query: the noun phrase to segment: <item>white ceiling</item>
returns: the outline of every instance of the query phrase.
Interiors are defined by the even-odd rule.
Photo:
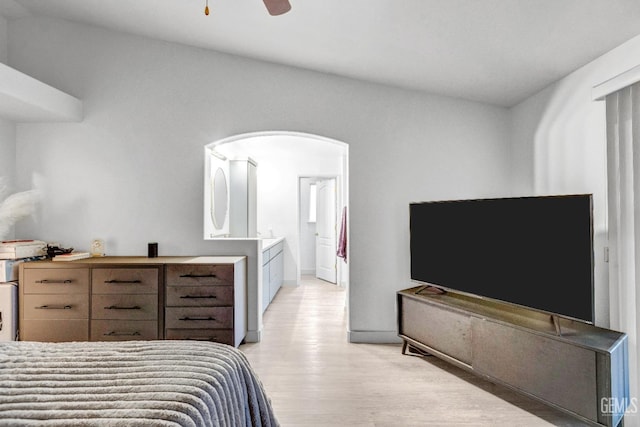
[[[17,18],[27,13],[48,15],[169,41],[375,82],[505,106],[513,105],[640,33],[640,0],[291,0],[293,10],[276,18],[268,14],[261,0],[209,0],[210,16],[203,15],[205,0],[0,0],[0,13]]]

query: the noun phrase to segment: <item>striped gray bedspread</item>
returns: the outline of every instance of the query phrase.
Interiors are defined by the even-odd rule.
[[[262,386],[243,353],[231,346],[207,342],[166,340],[159,341],[43,343],[35,342],[0,342],[0,426],[155,426],[278,426],[269,400]]]

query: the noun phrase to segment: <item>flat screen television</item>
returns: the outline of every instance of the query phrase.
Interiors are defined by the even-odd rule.
[[[551,314],[590,323],[594,322],[593,285],[593,219],[592,194],[460,200],[414,203],[410,203],[410,228],[411,280],[446,290],[488,298],[535,309]]]

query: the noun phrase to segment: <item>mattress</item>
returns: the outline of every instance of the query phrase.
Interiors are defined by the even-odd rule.
[[[0,343],[0,426],[127,426],[278,426],[271,404],[261,383],[242,352],[231,346],[208,342],[172,340],[153,341],[48,343],[15,341]]]

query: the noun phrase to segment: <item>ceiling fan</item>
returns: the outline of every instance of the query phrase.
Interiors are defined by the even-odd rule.
[[[291,4],[290,6],[289,0],[263,0],[269,14],[273,16],[281,15],[287,12],[291,9]],[[209,15],[208,0],[206,0],[206,5],[204,11],[205,15]]]

